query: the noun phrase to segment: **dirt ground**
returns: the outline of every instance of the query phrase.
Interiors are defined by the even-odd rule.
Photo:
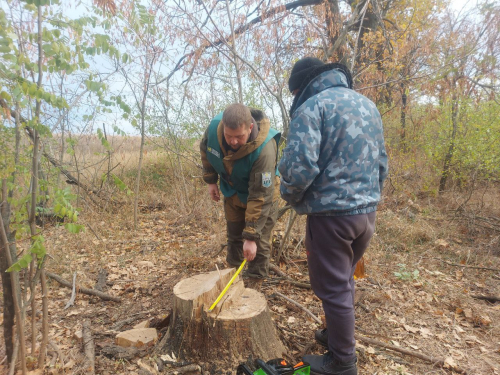
[[[438,209],[434,201],[404,197],[388,198],[379,210],[376,233],[365,256],[366,277],[357,280],[356,301],[356,330],[360,374],[458,374],[462,370],[468,374],[500,374],[500,233],[489,224],[500,216],[498,212],[483,210],[481,214],[487,221],[452,211],[445,205]],[[197,210],[185,215],[180,215],[167,207],[156,209],[150,207],[141,211],[139,229],[134,231],[129,217],[82,212],[81,219],[88,229],[83,233],[73,236],[60,227],[46,226],[43,233],[50,256],[46,269],[70,282],[76,271],[78,286],[90,288],[95,286],[100,269],[107,270],[105,293],[121,297],[121,303],[104,301],[97,297],[78,293],[74,305],[65,309],[72,291],[51,279],[49,285],[49,340],[49,366],[44,372],[54,374],[84,374],[82,344],[75,336],[85,320],[90,321],[96,349],[96,373],[101,374],[145,374],[145,364],[154,367],[152,348],[131,359],[107,358],[102,349],[114,343],[116,334],[146,320],[158,322],[167,317],[172,306],[172,289],[179,280],[197,273],[216,270],[216,265],[223,268],[225,235],[222,207],[214,204],[207,210]],[[277,290],[321,318],[323,306],[311,290],[299,287],[272,272],[262,288],[274,317],[278,334],[288,350],[288,360],[297,363],[305,352],[321,353],[323,349],[314,343],[313,334],[320,326],[302,309],[275,295]],[[305,283],[309,282],[303,242],[304,217],[295,222],[284,252],[287,261],[278,265],[288,278]],[[214,359],[214,363],[198,363],[206,374],[235,374],[236,364]],[[274,236],[274,247],[279,248],[289,218],[286,213],[277,224]],[[8,373],[5,358],[0,365],[0,373]],[[476,298],[482,296],[496,296],[496,301]],[[175,367],[166,366],[164,373],[174,373]],[[1,358],[6,357],[2,347]],[[498,195],[491,198],[498,202]]]

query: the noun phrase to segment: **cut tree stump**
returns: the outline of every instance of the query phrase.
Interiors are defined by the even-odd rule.
[[[246,360],[250,355],[254,358],[262,358],[266,360],[281,357],[287,351],[279,339],[264,295],[256,290],[245,288],[242,281],[238,276],[232,285],[213,311],[207,311],[236,271],[232,268],[213,272],[200,274],[180,281],[173,289],[174,297],[173,312],[168,331],[157,347],[156,353],[173,355],[185,359],[213,360],[217,359],[238,362]]]

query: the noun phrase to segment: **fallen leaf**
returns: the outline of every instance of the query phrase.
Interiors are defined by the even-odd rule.
[[[482,315],[478,317],[478,323],[483,326],[489,326],[492,322],[493,321],[489,318],[490,317],[486,315]]]
[[[444,249],[449,247],[449,243],[446,241],[442,239],[437,239],[434,244],[439,248]]]
[[[450,356],[451,357],[447,357],[444,361],[444,363],[443,367],[446,368],[453,368],[457,366],[453,358]]]
[[[64,364],[64,368],[68,369],[72,369],[75,365],[75,363],[73,359],[70,359],[69,361]]]
[[[467,320],[471,321],[473,319],[473,315],[472,310],[471,308],[467,308],[463,310],[464,316],[465,316]]]
[[[415,327],[412,327],[408,325],[404,325],[405,330],[409,331],[407,332],[415,333],[419,332],[419,329]]]
[[[422,336],[426,338],[431,335],[431,333],[429,329],[425,328],[420,328],[420,332]]]

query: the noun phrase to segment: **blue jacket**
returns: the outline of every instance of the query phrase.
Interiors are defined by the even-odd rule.
[[[374,211],[381,198],[381,192],[388,170],[388,163],[384,142],[381,116],[374,103],[364,96],[348,88],[344,74],[334,69],[322,73],[313,79],[300,94],[295,111],[292,115],[287,142],[279,167],[282,178],[280,190],[283,199],[289,203],[299,214],[328,215],[335,216],[360,214]]]

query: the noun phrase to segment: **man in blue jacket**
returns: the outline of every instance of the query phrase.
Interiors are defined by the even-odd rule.
[[[357,369],[354,333],[354,272],[357,261],[362,257],[374,232],[376,210],[388,169],[381,117],[374,103],[352,89],[352,78],[348,69],[339,63],[325,64],[317,58],[307,57],[297,61],[292,70],[289,81],[289,88],[295,97],[290,111],[291,120],[287,142],[279,167],[282,178],[280,190],[282,198],[290,204],[298,214],[307,214],[306,246],[310,279],[313,290],[322,301],[328,329],[316,331],[315,336],[317,341],[329,349],[325,355],[306,355],[303,359],[311,364],[311,369],[314,374],[357,375]]]

